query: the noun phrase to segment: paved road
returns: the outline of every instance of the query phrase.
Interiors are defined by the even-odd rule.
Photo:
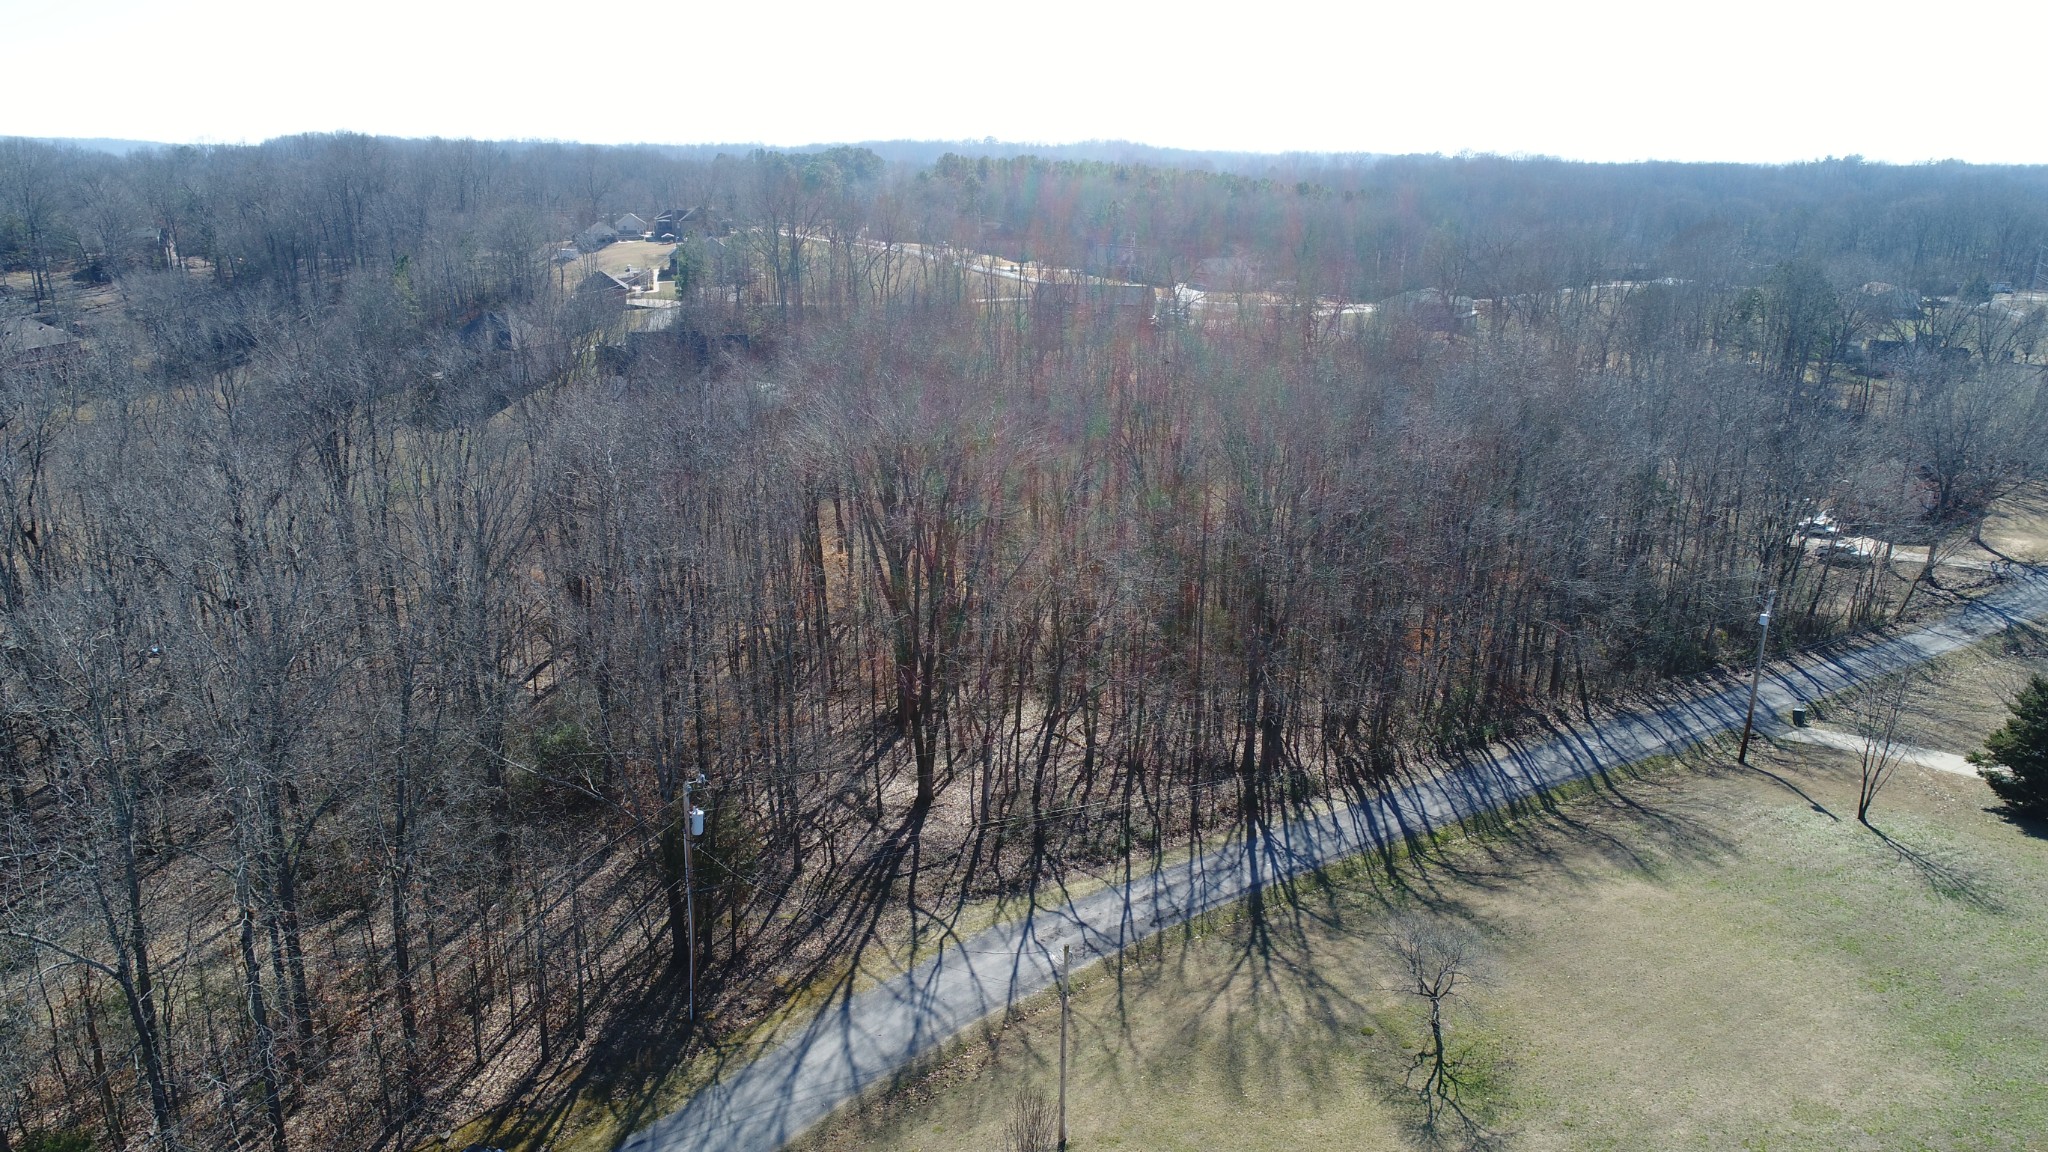
[[[1050,987],[1060,949],[1071,944],[1077,969],[1201,913],[1240,900],[1253,890],[1572,780],[1694,744],[1741,724],[1747,687],[1734,685],[1686,695],[1541,742],[1495,748],[1457,769],[1371,802],[1344,806],[1279,827],[1260,841],[1227,844],[1183,864],[1043,910],[1024,922],[987,929],[902,976],[851,997],[842,998],[789,1039],[697,1094],[686,1105],[628,1139],[623,1147],[638,1152],[772,1152],[850,1099],[1006,1006]],[[1767,671],[1758,713],[1775,717],[1797,700],[1812,700],[1967,645],[2013,622],[2048,617],[2048,575],[2033,571],[1992,597],[1956,611],[1937,623],[1866,646],[1786,660]]]

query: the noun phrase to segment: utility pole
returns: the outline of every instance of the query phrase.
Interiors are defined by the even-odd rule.
[[[1761,673],[1767,648],[1769,631],[1775,598],[1775,587],[1770,590],[1765,608],[1758,618],[1760,636],[1756,663],[1754,668],[1749,692],[1746,717],[1738,754],[1738,763],[1746,765],[1746,757],[1751,738]]]
[[[683,782],[684,811],[683,864],[686,907],[687,961],[687,1019],[695,1023],[695,991],[698,944],[695,930],[692,843],[704,830],[704,811],[692,803],[692,790],[705,784],[705,776],[700,772]]]
[[[1071,945],[1064,945],[1060,977],[1061,1018],[1060,1027],[1058,1113],[1058,1148],[1065,1152],[1068,1142],[1067,1109],[1068,1036],[1069,1032],[1070,1000]]]

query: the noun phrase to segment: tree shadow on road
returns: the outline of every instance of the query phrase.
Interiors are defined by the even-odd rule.
[[[788,954],[810,958],[784,972],[714,962],[699,974],[697,1023],[690,1022],[686,983],[656,949],[648,949],[613,976],[610,1006],[596,1020],[596,1034],[575,1060],[556,1060],[532,1070],[497,1097],[503,1102],[464,1134],[486,1144],[541,1147],[553,1142],[586,1110],[601,1109],[616,1146],[681,1104],[677,1072],[684,1069],[695,1081],[716,1082],[761,1054],[759,1033],[723,1033],[715,1022],[736,1015],[733,1006],[802,990],[821,1018],[851,1001],[868,951],[882,939],[884,919],[905,866],[915,860],[920,849],[914,815],[878,836],[866,853],[848,867],[826,914],[795,918],[785,931]],[[783,891],[765,894],[771,918],[793,895]]]

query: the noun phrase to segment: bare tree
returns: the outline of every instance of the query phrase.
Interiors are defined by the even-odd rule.
[[[1859,739],[1859,786],[1856,816],[1859,821],[1869,827],[1869,813],[1878,795],[1889,781],[1902,758],[1898,736],[1899,725],[1917,678],[1912,669],[1888,675],[1862,692],[1854,704],[1854,727]]]
[[[1385,945],[1402,967],[1405,991],[1427,1003],[1427,1037],[1413,1057],[1405,1082],[1424,1108],[1423,1131],[1433,1137],[1448,1135],[1447,1123],[1453,1122],[1467,1134],[1476,1134],[1480,1128],[1461,1100],[1465,1061],[1451,1049],[1447,1033],[1446,1009],[1462,985],[1471,981],[1480,955],[1478,938],[1468,930],[1433,917],[1410,913],[1400,918],[1385,935]]]
[[[1920,571],[1899,607],[1901,617],[1920,583],[1934,585],[1938,560],[1975,534],[1994,503],[2042,472],[2044,456],[2038,431],[2048,396],[2040,370],[2007,364],[1969,369],[1927,355],[1916,360],[1904,394],[1899,426],[1902,449],[1922,491],[1923,521],[1929,549]]]

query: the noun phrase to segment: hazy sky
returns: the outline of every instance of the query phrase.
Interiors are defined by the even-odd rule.
[[[1975,0],[1971,3],[1788,0],[1325,3],[1261,0],[1223,4],[1085,0],[649,3],[399,0],[0,0],[0,134],[230,142],[308,131],[630,142],[759,142],[778,145],[892,138],[982,138],[1052,143],[1101,138],[1230,151],[1529,152],[1608,161],[1648,158],[1777,161],[1852,154],[1892,161],[2048,162],[2048,125],[2038,79],[2048,35],[2048,0]]]

